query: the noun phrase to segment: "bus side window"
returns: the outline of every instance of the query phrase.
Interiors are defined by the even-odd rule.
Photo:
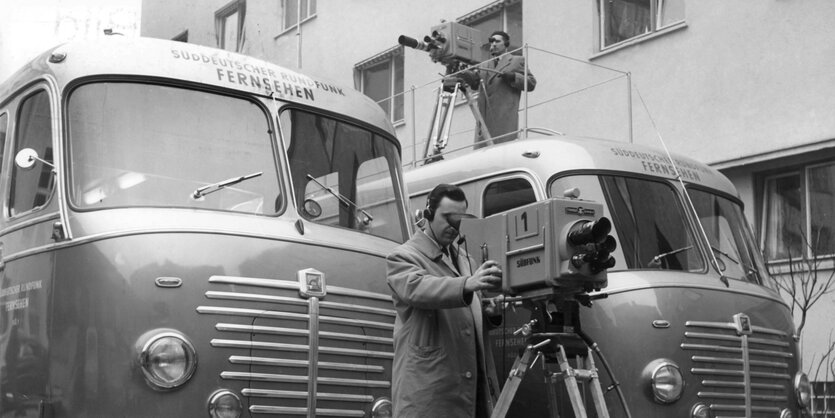
[[[485,189],[483,197],[483,217],[502,212],[531,203],[535,202],[536,199],[533,187],[528,180],[521,178],[512,178],[491,183]]]
[[[35,150],[40,158],[51,163],[53,162],[51,120],[49,97],[46,91],[42,90],[24,99],[20,106],[17,118],[17,125],[14,147],[14,156],[22,149],[31,148]],[[49,165],[38,162],[30,169],[25,171],[14,165],[12,169],[11,189],[9,195],[10,216],[14,216],[45,205],[52,193],[55,178]]]

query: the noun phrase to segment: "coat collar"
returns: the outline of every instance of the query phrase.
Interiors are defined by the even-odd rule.
[[[416,249],[427,257],[433,260],[439,259],[442,255],[441,249],[438,243],[428,236],[424,231],[421,230],[413,236],[412,241]]]

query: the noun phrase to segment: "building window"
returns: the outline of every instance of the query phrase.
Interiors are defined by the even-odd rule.
[[[171,39],[174,41],[188,43],[188,30],[185,30]]]
[[[801,167],[795,170],[777,174],[765,178],[763,184],[763,223],[762,227],[763,247],[767,258],[772,261],[779,260],[797,259],[805,256],[810,257],[835,255],[835,162]]]
[[[241,0],[235,0],[216,12],[216,28],[218,36],[218,44],[221,49],[238,52],[241,51],[244,41],[244,34],[243,29],[245,14],[245,2]]]
[[[522,0],[509,1],[498,1],[459,18],[458,22],[467,26],[471,27],[480,31],[483,37],[482,41],[483,57],[489,57],[489,45],[486,40],[492,32],[499,30],[505,31],[510,37],[510,45],[507,50],[511,51],[520,48],[523,44],[523,35]]]
[[[281,4],[283,17],[283,25],[282,30],[285,31],[294,28],[300,20],[303,23],[310,18],[314,17],[316,13],[316,0],[282,0]]]
[[[404,63],[402,47],[398,46],[363,62],[355,66],[355,82],[357,88],[380,105],[393,122],[403,121],[404,117]]]
[[[812,404],[812,417],[817,418],[822,418],[835,417],[835,381],[820,381],[818,382],[812,382],[813,393]]]
[[[598,11],[600,20],[601,38],[601,50],[624,41],[644,35],[652,33],[684,20],[684,0],[598,0]]]

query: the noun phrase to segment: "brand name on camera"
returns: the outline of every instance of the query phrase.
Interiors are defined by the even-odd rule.
[[[541,263],[540,262],[540,260],[538,256],[534,256],[536,257],[522,258],[517,260],[516,263],[516,267],[519,268],[528,266]]]

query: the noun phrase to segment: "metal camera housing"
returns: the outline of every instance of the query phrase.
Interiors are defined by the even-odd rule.
[[[563,294],[569,294],[595,291],[606,287],[608,283],[606,269],[614,265],[614,260],[609,254],[616,246],[614,238],[608,235],[611,227],[610,221],[602,216],[603,206],[595,202],[575,199],[553,198],[517,208],[482,219],[461,219],[461,232],[466,240],[468,252],[479,261],[490,259],[500,263],[503,272],[502,292],[522,296],[545,289]]]

